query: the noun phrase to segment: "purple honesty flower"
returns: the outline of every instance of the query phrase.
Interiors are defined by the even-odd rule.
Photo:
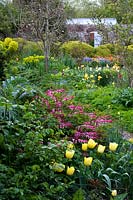
[[[69,105],[68,108],[73,111],[76,111],[74,110],[78,111],[83,112],[83,110],[82,106]]]
[[[108,123],[112,123],[112,119],[109,119],[109,116],[104,116],[97,118],[95,122],[97,126],[98,126]]]
[[[64,97],[63,100],[64,101],[72,100],[74,97],[75,96],[66,96],[68,97]]]
[[[88,142],[89,139],[92,138],[90,139],[94,139],[98,138],[98,136],[97,132],[87,132],[75,131],[77,132],[73,135],[72,140],[74,143],[83,143]]]
[[[72,126],[71,122],[60,122],[59,128],[67,128],[70,127],[68,128],[72,127]]]
[[[95,131],[95,129],[96,127],[92,125],[88,124],[85,124],[84,122],[84,124],[77,127],[79,129],[77,130],[82,130],[87,129]]]

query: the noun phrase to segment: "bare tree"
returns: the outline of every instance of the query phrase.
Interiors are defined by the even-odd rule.
[[[45,70],[48,71],[49,64],[50,48],[53,43],[61,40],[64,34],[64,30],[66,22],[66,18],[64,9],[64,5],[62,1],[60,0],[35,0],[25,1],[19,0],[19,6],[23,11],[23,15],[20,26],[20,29],[23,33],[28,30],[29,35],[33,38],[39,40],[43,42],[44,57],[45,65]]]

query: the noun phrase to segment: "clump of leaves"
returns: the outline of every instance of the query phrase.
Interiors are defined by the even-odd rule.
[[[121,104],[125,106],[126,107],[132,107],[133,105],[133,88],[128,88],[130,87],[126,88],[125,88],[119,91],[118,92],[117,94],[112,101],[114,103]]]

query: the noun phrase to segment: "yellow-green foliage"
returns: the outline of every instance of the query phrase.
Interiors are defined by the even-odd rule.
[[[2,41],[0,41],[0,51],[4,50],[4,46]]]
[[[60,54],[60,50],[61,42],[56,42],[54,43],[53,43],[51,47],[50,52],[52,56],[58,56]]]
[[[65,54],[68,54],[75,58],[91,57],[93,57],[94,53],[94,48],[90,45],[89,45],[86,43],[78,41],[68,41],[70,42],[65,42],[60,48],[61,52]]]
[[[42,42],[37,41],[39,42],[37,42],[29,41],[22,38],[14,38],[14,40],[18,42],[19,46],[19,54],[23,57],[32,55],[36,54],[37,55],[43,55],[43,46]]]
[[[12,40],[12,38],[5,38],[4,42],[5,46],[8,46],[9,44]]]
[[[133,45],[129,45],[127,49],[129,50],[127,51],[133,52]]]
[[[108,45],[103,45],[99,46],[95,48],[96,56],[100,56],[104,57],[109,56],[111,55],[111,51],[110,50],[107,46]]]
[[[18,49],[18,42],[15,41],[11,38],[5,38],[5,40],[4,41],[0,41],[0,50],[1,50],[6,53],[7,52],[16,52]]]
[[[5,70],[7,67],[7,63],[9,63],[9,62],[13,57],[17,51],[18,49],[18,42],[15,41],[11,38],[5,38],[5,40],[4,41],[0,41],[0,79],[3,80],[4,80],[5,76],[5,71],[7,70]]]
[[[14,38],[14,41],[18,42],[18,50],[20,54],[21,52],[23,49],[23,48],[26,44],[27,40],[26,40],[22,38],[18,37],[19,38]]]
[[[114,54],[115,52],[116,44],[113,44],[110,43],[102,45],[103,46],[110,50],[111,54]]]
[[[40,42],[27,41],[23,48],[23,54],[26,55],[35,55],[33,54],[39,55],[43,55],[43,52],[41,46],[42,48],[42,43]]]
[[[31,63],[35,64],[39,62],[44,59],[44,56],[40,56],[39,55],[35,56],[30,56],[23,58],[23,60],[25,64],[31,64]]]

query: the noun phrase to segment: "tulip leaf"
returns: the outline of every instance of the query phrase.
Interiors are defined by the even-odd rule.
[[[114,196],[114,200],[124,200],[127,195],[127,193],[122,193],[124,194],[117,195],[115,198]]]
[[[130,177],[131,176],[127,173],[125,173],[121,176],[126,176]]]
[[[111,168],[107,168],[106,171],[111,173],[112,174],[119,174],[119,173],[115,171]]]
[[[105,179],[104,180],[107,184],[110,190],[111,190],[111,181],[108,175],[107,174],[103,174],[103,176]]]

